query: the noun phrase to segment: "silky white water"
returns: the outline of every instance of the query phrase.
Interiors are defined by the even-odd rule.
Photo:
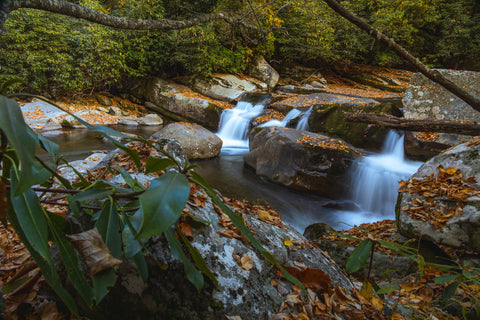
[[[307,131],[309,130],[309,126],[308,121],[310,116],[312,112],[313,106],[312,106],[303,114],[297,124],[296,129],[298,130]]]
[[[297,109],[294,108],[285,116],[283,120],[271,120],[261,124],[260,127],[269,127],[273,126],[286,127],[290,121],[291,121],[303,113]]]
[[[394,210],[397,198],[399,185],[398,181],[408,179],[420,166],[423,162],[412,161],[405,159],[403,142],[404,136],[392,130],[387,136],[382,152],[379,154],[367,156],[352,166],[351,177],[352,185],[352,199],[359,207],[363,211],[370,214],[390,217],[394,218]]]
[[[220,137],[223,142],[221,153],[232,155],[248,152],[248,131],[251,120],[258,116],[263,112],[265,105],[268,100],[268,95],[255,100],[246,100],[239,101],[235,107],[231,109],[227,109],[222,112],[219,125],[219,130],[216,135]]]

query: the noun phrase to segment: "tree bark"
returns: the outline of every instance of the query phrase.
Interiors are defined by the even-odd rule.
[[[475,136],[480,135],[480,123],[476,122],[460,121],[434,120],[418,120],[402,118],[389,115],[381,115],[373,113],[353,113],[345,113],[345,117],[346,121],[368,123],[378,125],[384,127],[404,130],[424,132],[436,132],[451,133]]]
[[[6,17],[8,13],[17,9],[24,8],[37,9],[81,19],[107,26],[119,29],[142,30],[179,30],[188,28],[203,23],[215,20],[223,20],[230,24],[239,25],[252,30],[263,33],[267,31],[249,24],[242,20],[236,18],[232,15],[220,13],[212,13],[203,15],[187,20],[181,20],[159,19],[154,20],[140,19],[130,19],[104,14],[77,4],[60,0],[0,0],[0,34],[2,33]]]
[[[385,44],[395,52],[396,54],[405,59],[424,75],[431,80],[441,85],[446,89],[467,103],[473,108],[478,111],[480,111],[480,99],[470,94],[465,90],[443,76],[439,71],[430,69],[422,63],[421,63],[419,59],[410,54],[408,51],[398,44],[392,39],[382,33],[377,29],[373,27],[364,20],[356,16],[342,6],[335,0],[324,0],[325,3],[336,12],[349,21],[365,31],[379,41]]]

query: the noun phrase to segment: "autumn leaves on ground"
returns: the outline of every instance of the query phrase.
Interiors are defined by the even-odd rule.
[[[462,307],[469,311],[480,300],[479,287],[466,281],[469,277],[469,266],[448,270],[441,267],[428,266],[417,256],[412,256],[412,264],[418,263],[419,272],[400,279],[391,279],[386,276],[382,281],[369,279],[352,279],[357,288],[350,294],[345,289],[333,286],[328,276],[321,270],[308,268],[299,261],[292,262],[296,267],[286,267],[289,272],[302,282],[306,289],[305,293],[300,287],[294,286],[292,290],[282,293],[283,304],[277,314],[273,315],[271,319],[341,319],[340,316],[346,319],[405,319],[398,310],[404,305],[412,310],[412,318],[429,319],[458,319],[446,313],[447,296],[452,298]],[[19,319],[19,311],[29,319],[57,320],[62,319],[75,319],[75,316],[65,316],[57,306],[56,301],[46,289],[47,285],[39,269],[10,226],[0,225],[0,286],[4,294],[7,319]],[[445,217],[436,215],[434,206],[428,201],[429,197],[446,196],[457,202],[457,208],[451,212],[451,217],[461,211],[463,198],[468,194],[479,193],[479,188],[476,183],[453,168],[440,168],[440,176],[433,176],[423,181],[414,180],[400,183],[399,187],[406,191],[422,192],[427,201],[412,204],[408,212],[418,218],[430,219],[439,226],[443,226]],[[343,241],[356,246],[366,239],[372,241],[374,249],[390,255],[399,254],[392,251],[392,247],[381,245],[386,241],[395,243],[393,236],[396,232],[395,222],[390,220],[369,224],[364,224],[341,233],[325,236],[332,241]],[[378,98],[400,97],[398,93],[378,90],[349,80],[328,76],[329,90],[336,93],[345,93]],[[241,213],[256,215],[258,219],[282,228],[283,223],[278,213],[271,208],[251,204],[245,201],[224,198],[225,202]],[[242,239],[242,235],[218,206],[219,222],[225,229],[221,236]],[[297,239],[285,239],[284,244],[292,250],[300,250],[305,246],[316,246],[315,242],[304,242]],[[196,192],[200,189],[193,184],[189,202],[193,206],[202,206],[205,199]],[[49,211],[64,215],[67,209],[66,205],[57,199],[49,199],[45,202],[57,201],[57,205],[47,204]],[[0,218],[5,219],[6,201],[6,189],[4,184],[0,184]],[[186,211],[179,224],[187,237],[191,237],[189,218]],[[240,267],[246,270],[251,267],[251,258],[245,255],[234,257]],[[126,157],[117,159],[118,165],[128,172],[134,172],[134,166]],[[143,145],[135,144],[136,151],[141,155],[147,156],[153,151]],[[285,290],[277,286],[282,276],[278,271],[272,278],[270,284],[279,291]],[[366,70],[381,75],[386,69]],[[407,78],[412,74],[401,71],[393,71]],[[444,247],[454,259],[455,251]],[[379,295],[377,284],[381,282],[383,290]],[[91,172],[92,177],[103,172],[99,172]],[[368,269],[368,261],[363,267]]]

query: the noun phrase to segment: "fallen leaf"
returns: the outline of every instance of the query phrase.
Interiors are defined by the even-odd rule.
[[[293,243],[288,236],[284,241],[284,245],[287,246],[291,246]]]
[[[246,254],[242,256],[240,260],[241,264],[240,264],[243,269],[245,270],[249,270],[253,268],[254,264],[253,259],[247,254]]]
[[[111,268],[122,263],[122,261],[112,256],[108,248],[105,244],[101,236],[96,228],[80,233],[71,235],[67,235],[67,237],[83,258],[86,265],[91,275],[95,275],[97,273],[106,269]]]
[[[323,271],[319,269],[315,269],[307,267],[307,269],[301,270],[294,267],[284,266],[283,267],[285,270],[300,281],[304,286],[313,290],[314,291],[328,292],[331,287],[331,281],[329,275]],[[276,274],[281,276],[281,271]]]

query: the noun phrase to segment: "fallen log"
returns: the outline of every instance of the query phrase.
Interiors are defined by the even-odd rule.
[[[346,121],[368,123],[378,125],[384,127],[411,131],[426,132],[436,132],[460,134],[474,136],[480,135],[480,123],[462,120],[455,121],[451,120],[421,120],[409,119],[387,115],[383,115],[372,113],[355,113],[349,112],[344,114]]]

